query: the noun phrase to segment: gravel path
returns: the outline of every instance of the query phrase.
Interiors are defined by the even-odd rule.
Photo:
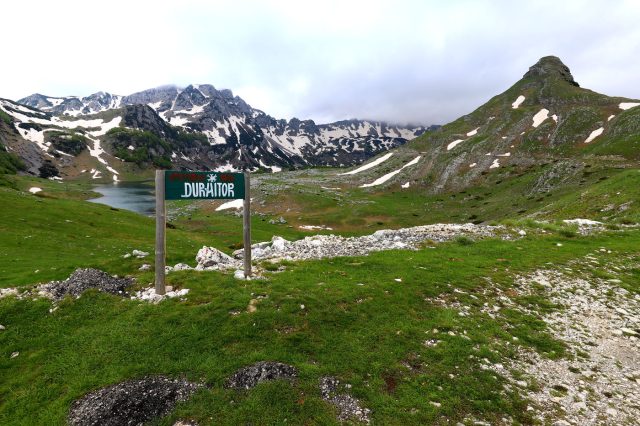
[[[557,425],[637,425],[640,418],[640,294],[633,295],[620,286],[621,281],[617,278],[603,279],[594,277],[587,272],[597,267],[613,276],[640,266],[638,258],[612,259],[609,251],[603,248],[561,270],[544,269],[516,280],[517,290],[522,295],[539,294],[542,287],[546,296],[562,308],[541,316],[553,336],[567,344],[571,359],[548,359],[531,350],[520,349],[518,358],[507,365],[484,364],[484,368],[492,370],[508,378],[513,386],[518,387],[532,402],[529,408],[542,423]],[[515,379],[514,371],[524,372],[524,378]],[[503,295],[502,301],[510,304]]]

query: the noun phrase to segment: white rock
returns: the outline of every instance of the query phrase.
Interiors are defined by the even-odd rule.
[[[235,279],[244,280],[245,278],[244,271],[242,270],[236,270],[234,273],[234,277]]]
[[[130,253],[126,253],[126,254],[122,256],[122,257],[126,259],[126,258],[130,258],[131,256],[131,254]]]
[[[272,239],[272,243],[271,247],[273,250],[280,251],[284,250],[288,241],[283,238],[278,236],[274,236]]]
[[[131,254],[136,257],[141,258],[148,256],[149,254],[148,252],[144,252],[139,250],[133,250]]]
[[[0,331],[2,331],[6,329],[5,326],[0,324]]]
[[[527,235],[526,231],[522,230],[520,230],[519,229],[518,234],[522,236],[526,236]]]
[[[12,359],[17,357],[17,355],[18,357],[20,353],[16,351],[17,352],[12,352],[11,356],[9,357]]]
[[[213,247],[206,247],[206,246],[199,250],[196,256],[196,261],[198,265],[201,269],[205,268],[225,266],[227,267],[235,264],[238,262],[236,260],[217,249]]]
[[[138,269],[141,271],[146,271],[151,270],[151,265],[149,264],[144,264]]]
[[[193,268],[187,264],[183,263],[177,263],[173,268],[174,272],[175,271],[192,270]]]

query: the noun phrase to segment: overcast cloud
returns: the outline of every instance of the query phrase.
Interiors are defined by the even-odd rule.
[[[640,1],[399,1],[246,1],[134,1],[34,1],[24,0],[2,3],[2,63],[0,97],[17,99],[36,92],[54,96],[75,95],[84,96],[99,91],[126,94],[165,84],[211,83],[217,88],[228,88],[252,105],[278,118],[311,118],[321,122],[350,118],[369,118],[401,123],[442,124],[470,111],[516,82],[538,58],[551,54],[561,57],[581,86],[610,95],[640,98]]]

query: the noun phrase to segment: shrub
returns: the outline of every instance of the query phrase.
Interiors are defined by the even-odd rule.
[[[474,240],[466,236],[458,236],[457,238],[456,236],[455,242],[459,244],[464,246],[468,246],[474,244]]]

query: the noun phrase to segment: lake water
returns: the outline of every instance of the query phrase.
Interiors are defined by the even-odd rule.
[[[103,204],[116,208],[128,210],[148,216],[153,216],[155,213],[155,198],[153,184],[152,182],[147,183],[143,182],[121,182],[112,184],[102,184],[94,186],[93,191],[102,194],[97,198],[89,200],[91,202]]]

